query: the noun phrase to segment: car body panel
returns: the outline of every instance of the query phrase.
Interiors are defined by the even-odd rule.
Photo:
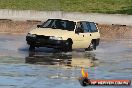
[[[89,33],[80,33],[78,34],[73,31],[70,31],[59,29],[43,28],[38,28],[34,29],[28,33],[32,34],[41,35],[47,36],[51,36],[62,37],[63,40],[68,40],[66,39],[71,38],[73,42],[73,46],[71,47],[76,48],[87,48],[90,43],[92,39],[93,38],[91,38]]]

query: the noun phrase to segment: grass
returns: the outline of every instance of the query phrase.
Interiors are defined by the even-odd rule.
[[[132,0],[0,0],[0,9],[10,9],[27,10],[33,10],[50,11],[57,11],[74,12],[81,12],[88,13],[86,12],[99,13],[112,13],[117,14],[115,13],[124,14],[132,14]]]

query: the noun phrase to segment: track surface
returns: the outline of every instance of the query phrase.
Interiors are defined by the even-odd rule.
[[[78,81],[77,78],[81,76],[80,69],[81,71],[81,67],[85,67],[85,70],[89,72],[89,78],[98,79],[128,79],[132,80],[132,40],[130,39],[120,40],[106,41],[101,41],[100,45],[98,46],[96,51],[90,52],[86,52],[85,53],[83,49],[77,49],[67,53],[58,52],[55,50],[46,48],[42,48],[36,49],[36,53],[29,53],[28,50],[28,46],[25,41],[25,36],[23,35],[19,36],[15,35],[0,35],[0,84],[0,88],[63,88],[61,87],[68,88],[81,88],[81,86]],[[101,88],[103,87],[94,86],[92,87],[89,88]],[[111,86],[106,88],[116,88]],[[118,88],[122,88],[119,86],[115,87]],[[131,88],[129,87],[124,87],[127,88]]]

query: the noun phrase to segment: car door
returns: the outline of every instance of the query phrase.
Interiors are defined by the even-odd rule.
[[[89,22],[86,24],[90,26],[90,30],[89,31],[92,37],[92,39],[96,39],[100,38],[100,34],[98,29],[95,23],[93,22]]]
[[[82,26],[80,22],[77,22],[77,26],[76,26],[74,39],[73,48],[87,48],[89,45],[91,41],[91,38],[89,33],[84,33],[84,28],[83,30]]]
[[[89,46],[92,40],[92,35],[90,31],[90,26],[87,25],[87,21],[81,21],[79,22],[83,31],[83,32],[79,34],[83,35],[84,39],[83,38],[84,46],[87,48]]]

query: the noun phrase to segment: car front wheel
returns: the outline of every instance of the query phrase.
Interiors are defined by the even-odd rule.
[[[35,46],[31,45],[30,44],[29,51],[35,51]]]
[[[96,43],[95,42],[91,42],[88,48],[85,49],[85,51],[91,51],[96,50]]]
[[[63,49],[61,50],[68,52],[68,51],[72,51],[72,42],[68,41],[66,41]]]

